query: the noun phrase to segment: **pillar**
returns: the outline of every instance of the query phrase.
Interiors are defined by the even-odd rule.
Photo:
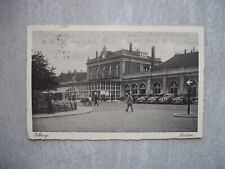
[[[151,79],[149,79],[151,78],[147,79],[146,92],[147,95],[151,94]]]
[[[110,101],[112,99],[111,96],[111,81],[110,84],[110,91],[109,89]]]
[[[125,61],[122,61],[120,64],[120,76],[125,73]]]
[[[180,85],[178,86],[180,86],[179,90],[179,94],[184,94],[184,75],[182,75],[184,74],[180,75]]]
[[[144,67],[142,63],[140,63],[140,72],[143,72],[144,71]]]
[[[117,99],[116,94],[117,89],[116,91],[116,89],[117,83],[115,83],[115,101]]]
[[[100,91],[100,100],[101,98],[101,81],[100,83],[100,87],[99,85]]]
[[[124,95],[124,90],[122,86],[122,83],[120,83],[120,97],[123,97]]]
[[[166,76],[164,74],[163,78],[163,82],[162,86],[163,84],[162,89],[162,93],[165,94],[167,93],[167,89],[166,80]]]
[[[141,94],[140,93],[140,86],[138,84],[137,88],[138,87],[137,91],[137,95]]]

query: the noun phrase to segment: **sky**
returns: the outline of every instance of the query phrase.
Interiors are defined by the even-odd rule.
[[[74,70],[79,71],[86,71],[86,62],[88,58],[94,58],[97,50],[100,54],[105,44],[107,51],[115,51],[123,49],[129,49],[129,44],[131,41],[134,50],[138,49],[151,55],[151,50],[152,46],[155,46],[155,56],[163,61],[165,61],[174,56],[175,53],[183,53],[185,49],[189,53],[194,47],[196,52],[198,49],[198,42],[199,42],[197,33],[189,33],[149,32],[139,32],[111,31],[33,31],[32,36],[32,50],[37,50],[41,51],[48,61],[50,65],[55,67],[55,73],[58,75],[63,72],[65,73],[69,71],[73,72]]]

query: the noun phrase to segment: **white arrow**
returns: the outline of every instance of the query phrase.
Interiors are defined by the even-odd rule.
[[[190,86],[193,82],[190,78],[186,83]]]

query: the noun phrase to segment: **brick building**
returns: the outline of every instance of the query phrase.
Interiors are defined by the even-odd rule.
[[[151,47],[151,55],[149,56],[147,52],[143,52],[139,50],[132,50],[132,43],[130,43],[128,50],[124,49],[112,52],[107,50],[105,45],[99,55],[97,50],[95,56],[95,57],[87,60],[87,73],[83,76],[82,80],[75,78],[60,85],[67,86],[70,93],[76,95],[76,98],[79,99],[97,93],[100,99],[119,99],[127,93],[134,95],[158,95],[170,93],[178,94],[178,95],[187,93],[186,81],[189,79],[193,79],[194,83],[192,86],[191,91],[192,96],[198,97],[198,52],[193,51],[189,53],[185,52],[181,54],[176,54],[171,58],[165,62],[161,62],[161,59],[155,57],[155,47]]]
[[[124,49],[117,51],[113,52],[111,51],[107,51],[105,45],[99,56],[96,50],[96,57],[92,59],[87,59],[87,78],[89,85],[89,90],[91,94],[96,93],[98,94],[99,98],[118,99],[123,96],[124,96],[123,79],[127,74],[133,74],[137,73],[150,72],[154,66],[157,66],[161,64],[161,60],[155,57],[154,47],[152,47],[152,53],[150,57],[147,53],[148,52],[144,52],[137,50],[134,51],[132,48],[132,43],[129,44],[129,50]]]

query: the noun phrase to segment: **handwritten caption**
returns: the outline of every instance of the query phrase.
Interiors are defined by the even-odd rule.
[[[192,137],[194,135],[190,133],[181,133],[180,132],[179,137]]]
[[[48,134],[40,132],[36,132],[35,134],[34,132],[34,136],[39,138],[42,139],[46,139],[48,136]]]

